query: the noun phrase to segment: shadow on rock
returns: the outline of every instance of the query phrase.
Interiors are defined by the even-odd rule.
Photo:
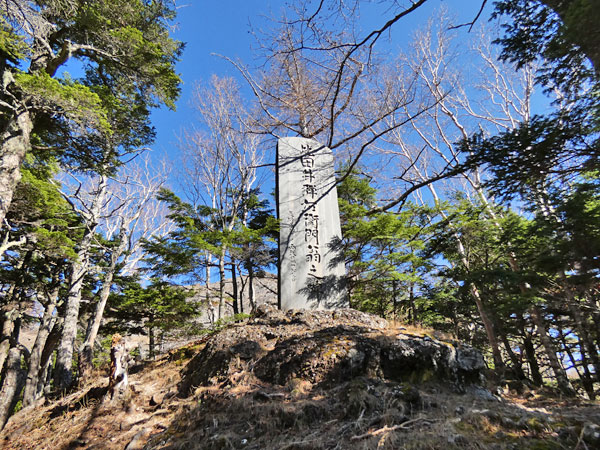
[[[473,348],[440,341],[427,336],[419,336],[385,330],[386,322],[382,319],[350,309],[330,311],[290,311],[286,313],[274,309],[264,308],[247,323],[224,330],[209,340],[203,350],[191,360],[184,370],[179,389],[180,395],[186,397],[195,387],[217,385],[224,382],[235,373],[250,372],[261,381],[282,386],[295,379],[304,380],[314,385],[329,386],[359,377],[377,378],[390,381],[415,383],[437,380],[454,383],[460,391],[465,385],[482,382],[485,365],[482,355]]]

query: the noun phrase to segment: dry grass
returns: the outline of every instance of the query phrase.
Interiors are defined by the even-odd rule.
[[[401,333],[418,337],[424,337],[428,336],[434,339],[444,342],[454,342],[457,340],[451,334],[418,325],[409,324],[401,321],[388,319],[389,326],[385,331],[390,334]]]
[[[163,431],[176,414],[177,402],[174,398],[162,405],[150,405],[153,396],[175,393],[181,367],[169,360],[170,356],[166,355],[160,359],[147,364],[142,371],[130,376],[130,389],[124,398],[118,401],[111,401],[106,394],[108,379],[102,371],[98,371],[90,381],[78,391],[44,406],[22,410],[12,417],[0,436],[0,448],[8,450],[16,449],[47,450],[64,450],[76,448],[122,449],[141,431],[146,430],[148,435]]]
[[[111,402],[102,395],[107,384],[107,378],[99,374],[93,382],[77,392],[42,407],[22,411],[13,417],[0,436],[0,448],[10,450],[123,449],[133,441],[132,449],[162,450],[189,449],[284,449],[291,450],[314,449],[413,449],[417,450],[438,449],[492,450],[509,449],[542,449],[594,448],[579,439],[585,422],[600,423],[600,407],[598,403],[560,400],[539,392],[526,399],[513,394],[499,401],[487,400],[476,392],[459,395],[448,385],[436,383],[414,386],[361,377],[330,387],[314,385],[300,378],[293,378],[284,386],[268,384],[256,378],[250,370],[235,372],[219,385],[198,387],[185,399],[176,396],[182,368],[201,345],[193,344],[152,362],[130,377],[131,389],[128,397],[118,402]],[[384,332],[390,337],[399,332],[418,335],[429,334],[427,330],[397,324]]]

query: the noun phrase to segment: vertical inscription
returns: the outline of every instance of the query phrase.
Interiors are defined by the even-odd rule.
[[[330,150],[313,140],[302,138],[284,138],[279,140],[277,160],[278,170],[278,212],[280,220],[280,268],[279,272],[280,304],[283,309],[300,308],[333,308],[347,305],[345,289],[336,284],[345,277],[345,269],[342,258],[336,257],[335,243],[341,239],[341,232],[334,174],[333,156]]]
[[[310,276],[315,277],[322,277],[323,273],[321,265],[321,256],[319,250],[319,216],[317,213],[316,203],[318,199],[319,190],[315,183],[316,179],[314,172],[315,166],[315,159],[312,153],[314,149],[310,143],[304,143],[300,146],[302,153],[301,160],[303,179],[303,188],[302,186],[304,211],[303,215],[304,229],[304,239],[306,243],[306,251],[305,258],[308,265],[308,271]]]
[[[297,265],[297,250],[296,246],[291,242],[288,247],[289,255],[289,265],[290,275],[293,282],[296,282],[298,278],[297,273],[298,268]],[[294,220],[294,216],[293,211],[289,210],[288,213],[288,221],[290,224]]]

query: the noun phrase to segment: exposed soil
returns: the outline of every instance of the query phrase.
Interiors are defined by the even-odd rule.
[[[492,394],[483,384],[484,363],[479,352],[458,343],[438,340],[429,332],[390,327],[384,320],[351,310],[284,313],[264,306],[248,321],[231,326],[211,336],[135,368],[130,375],[130,389],[124,398],[112,400],[106,395],[107,378],[100,373],[94,383],[56,401],[18,412],[0,435],[0,448],[9,449],[344,449],[585,449],[600,448],[600,404],[592,402],[560,400],[549,391],[537,391],[518,385],[519,394],[506,388],[501,394]]]

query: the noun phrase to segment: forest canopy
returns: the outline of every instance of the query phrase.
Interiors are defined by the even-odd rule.
[[[179,333],[202,334],[246,313],[262,301],[255,295],[260,281],[276,271],[278,224],[271,192],[274,140],[287,135],[314,138],[335,152],[344,259],[351,307],[391,319],[431,327],[480,348],[499,377],[555,386],[563,395],[596,397],[600,381],[600,186],[598,182],[600,147],[600,1],[511,0],[474,2],[467,24],[456,20],[449,9],[437,9],[412,35],[395,42],[416,16],[435,1],[294,0],[252,32],[254,63],[223,54],[231,72],[196,83],[189,97],[197,118],[180,133],[173,159],[160,162],[150,150],[156,137],[153,109],[174,109],[182,88],[176,65],[185,56],[183,43],[174,38],[177,6],[173,1],[0,0],[0,309],[0,427],[16,409],[48,396],[59,396],[87,379],[103,353],[102,341],[116,331],[146,336],[153,356],[161,339]],[[36,335],[31,346],[25,346],[21,337],[28,330]]]

